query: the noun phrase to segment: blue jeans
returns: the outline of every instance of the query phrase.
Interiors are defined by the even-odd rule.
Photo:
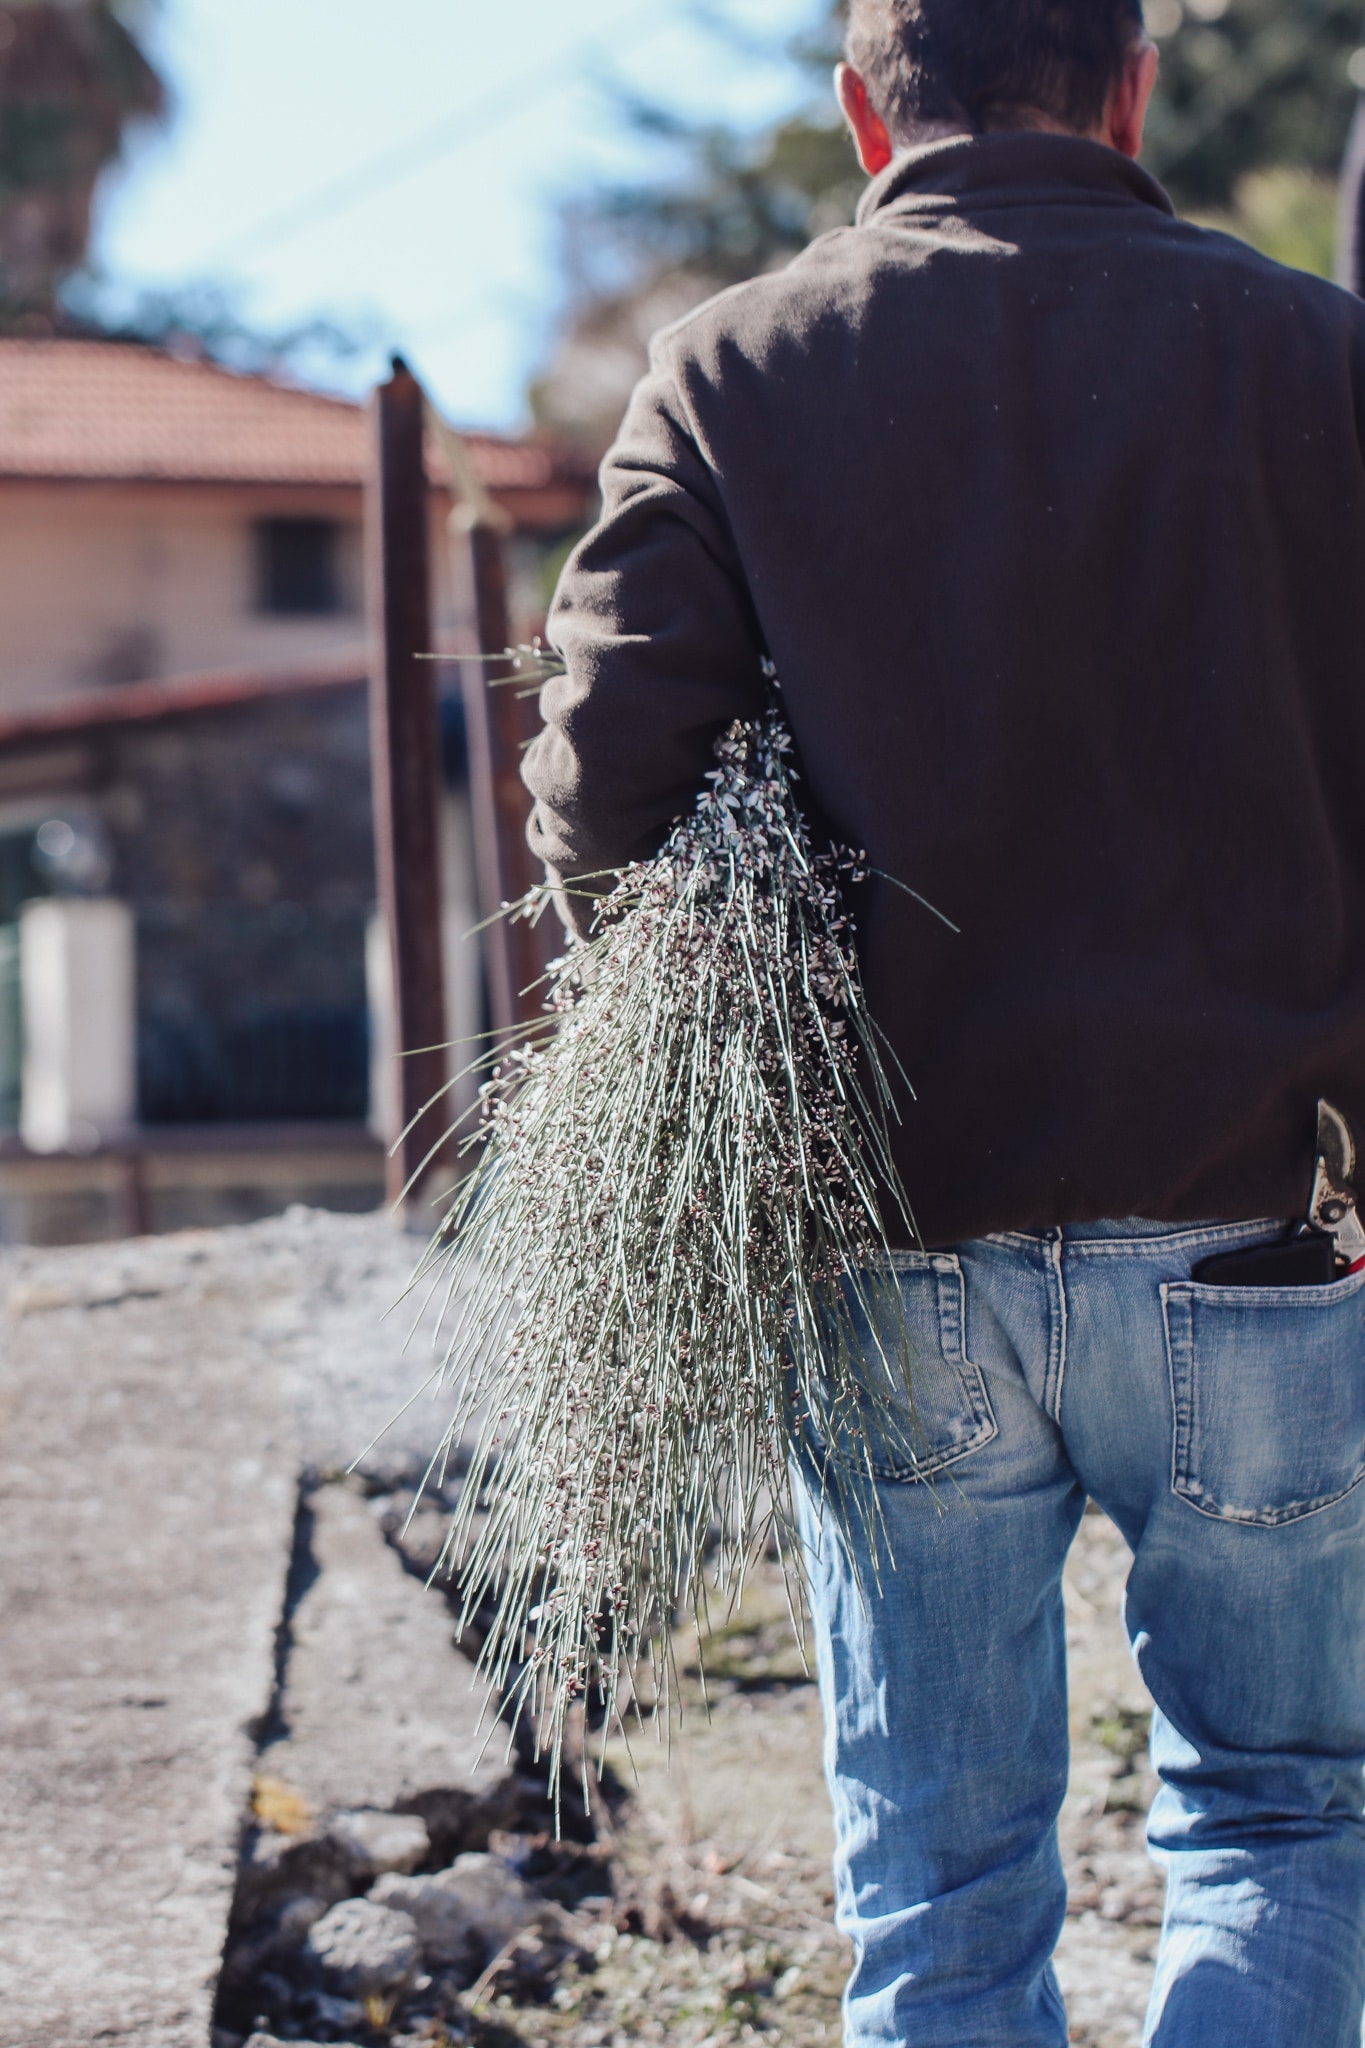
[[[798,1481],[836,1824],[836,1916],[857,1950],[846,2000],[846,2048],[1062,2048],[1068,2025],[1050,1961],[1067,1906],[1055,1826],[1069,1775],[1062,1569],[1089,1495],[1114,1519],[1134,1553],[1124,1610],[1133,1653],[1156,1704],[1150,1754],[1162,1782],[1147,1828],[1150,1852],[1167,1877],[1167,1905],[1144,2041],[1178,2048],[1359,2048],[1365,2004],[1365,1417],[1365,1273],[1316,1288],[1233,1289],[1192,1284],[1190,1267],[1208,1253],[1272,1239],[1286,1226],[1270,1223],[1183,1228],[1135,1221],[993,1237],[950,1252],[896,1257],[917,1380],[916,1424],[876,1445],[883,1528],[874,1537],[840,1489],[841,1453],[815,1449]]]

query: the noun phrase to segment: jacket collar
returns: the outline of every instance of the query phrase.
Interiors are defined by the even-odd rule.
[[[1173,217],[1175,208],[1160,183],[1137,164],[1100,142],[1051,132],[1012,131],[977,137],[957,137],[930,143],[900,154],[869,185],[856,212],[859,226],[882,214],[936,218],[947,212],[974,212],[995,207],[1045,204],[1078,199],[1109,205],[1145,204]]]

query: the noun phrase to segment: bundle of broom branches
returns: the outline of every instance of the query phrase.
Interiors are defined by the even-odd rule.
[[[549,970],[545,1027],[496,1061],[481,1088],[478,1165],[461,1187],[422,1268],[444,1296],[444,1383],[455,1388],[454,1413],[433,1470],[457,1452],[469,1462],[442,1563],[458,1571],[466,1619],[492,1614],[479,1662],[517,1714],[530,1713],[558,1795],[566,1726],[573,1709],[595,1695],[604,1734],[638,1698],[638,1662],[650,1661],[654,1709],[668,1711],[674,1623],[738,1592],[757,1547],[775,1539],[785,1563],[793,1556],[787,1475],[800,1456],[822,1485],[835,1455],[845,1511],[876,1521],[873,1471],[887,1380],[904,1392],[908,1362],[898,1329],[884,1217],[915,1229],[889,1146],[893,1088],[861,986],[843,888],[866,874],[861,857],[816,848],[797,801],[791,739],[777,708],[724,734],[704,793],[656,858],[621,872],[591,932]]]

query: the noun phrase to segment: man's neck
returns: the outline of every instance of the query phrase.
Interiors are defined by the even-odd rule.
[[[1095,141],[1110,142],[1102,124],[1087,130],[1076,129],[1039,110],[1021,108],[1011,113],[1008,118],[998,120],[980,133],[992,136],[1008,133],[1047,133]],[[917,123],[912,132],[897,136],[896,156],[940,142],[976,139],[976,132],[958,119],[942,119]]]

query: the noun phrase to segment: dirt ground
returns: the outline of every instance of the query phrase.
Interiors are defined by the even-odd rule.
[[[612,1748],[609,1761],[632,1795],[601,1819],[601,1852],[612,1865],[613,1897],[579,1907],[584,1957],[558,1971],[553,1988],[491,1984],[470,2015],[470,2035],[493,2048],[518,2042],[576,2048],[621,2048],[638,2041],[712,2048],[759,2040],[799,2048],[838,2042],[847,1946],[832,1928],[831,1827],[822,1773],[819,1704],[792,1642],[778,1573],[756,1582],[740,1614],[711,1640],[707,1655],[711,1717],[702,1712],[693,1670],[684,1722],[668,1756],[650,1737]],[[1066,1579],[1072,1690],[1073,1770],[1061,1830],[1072,1903],[1056,1966],[1068,2000],[1072,2041],[1088,2048],[1138,2048],[1160,1913],[1161,1885],[1144,1856],[1141,1821],[1153,1787],[1145,1759],[1149,1704],[1130,1658],[1117,1613],[1128,1553],[1112,1525],[1093,1509],[1086,1517]]]

